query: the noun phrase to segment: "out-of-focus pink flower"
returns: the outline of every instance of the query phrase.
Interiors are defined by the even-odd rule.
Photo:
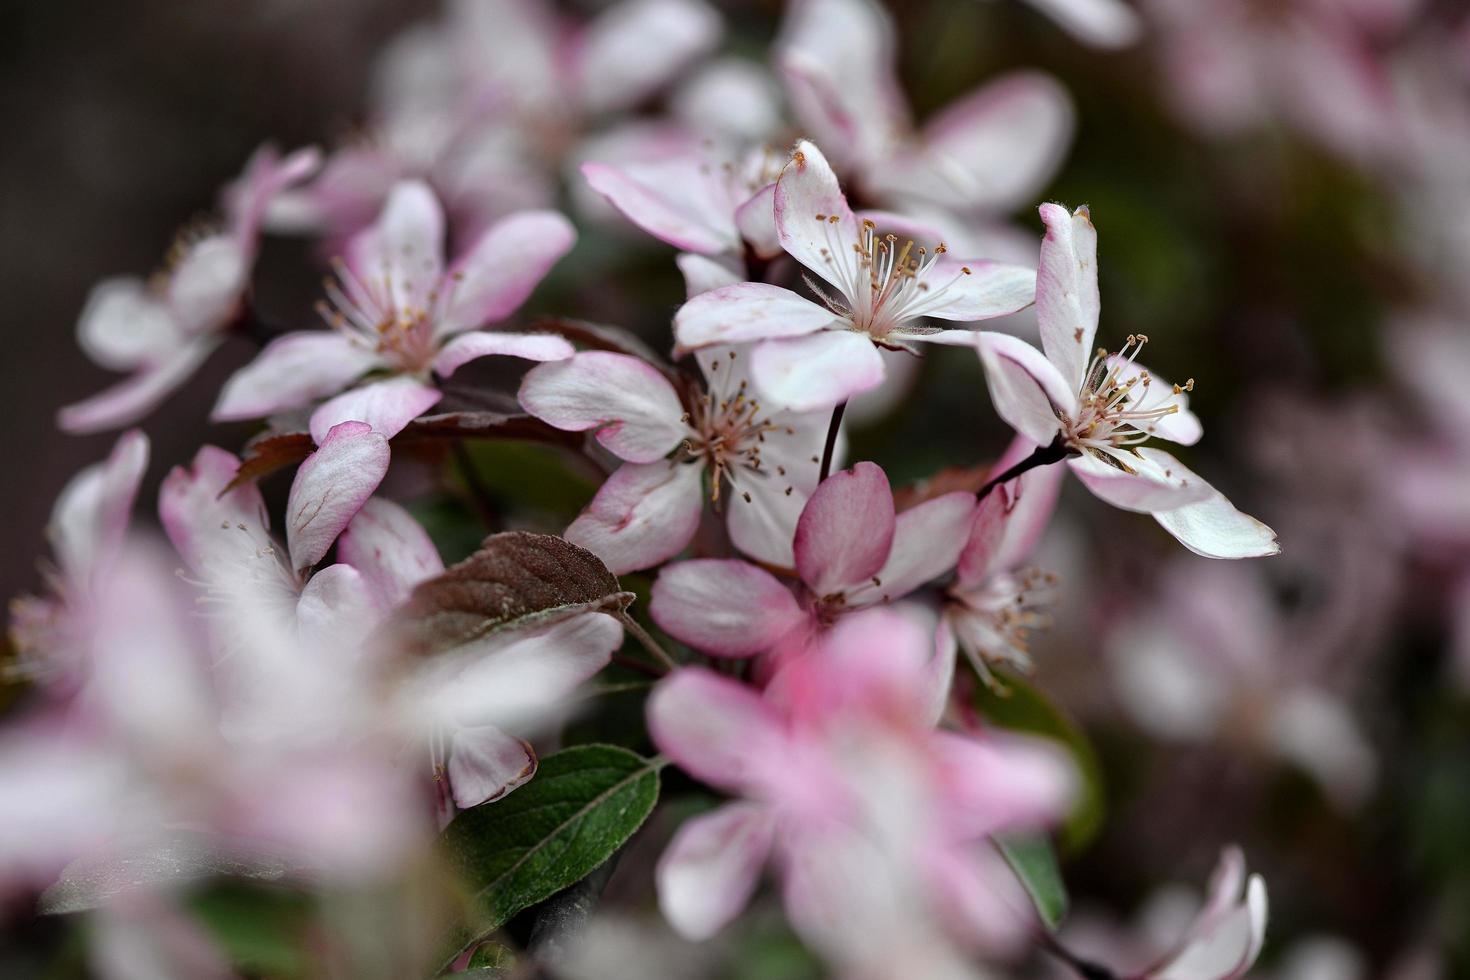
[[[801,412],[827,408],[878,385],[885,375],[878,346],[910,350],[914,342],[973,344],[976,336],[967,330],[943,330],[923,324],[924,317],[967,322],[1003,315],[1030,305],[1035,292],[1035,274],[1028,268],[986,260],[953,258],[942,241],[923,246],[880,231],[879,221],[854,215],[830,165],[815,144],[802,141],[777,181],[774,192],[776,226],[782,248],[837,292],[830,298],[813,285],[824,302],[815,302],[779,286],[749,282],[716,289],[694,297],[677,312],[674,323],[677,345],[686,350],[736,343],[758,342],[752,353],[751,376],[761,396]]]
[[[1022,567],[1032,553],[1056,506],[1064,470],[1050,466],[1031,470],[995,489],[979,503],[968,540],[958,559],[956,579],[945,592],[944,620],[947,630],[982,679],[989,679],[988,664],[1007,663],[1024,672],[1032,668],[1028,650],[1030,633],[1045,626],[1044,595],[1055,581],[1049,574]],[[1023,436],[1016,439],[991,469],[1000,474],[1029,455],[1036,447]]]
[[[1029,5],[1050,17],[1079,40],[1095,47],[1108,49],[1125,47],[1137,41],[1142,32],[1142,21],[1133,8],[1120,0],[1023,0]]]
[[[790,919],[800,934],[847,976],[883,975],[880,964],[961,962],[955,949],[1012,949],[1031,919],[1021,886],[984,839],[995,833],[1042,827],[1063,813],[1073,792],[1073,775],[1062,757],[1040,743],[996,738],[980,740],[934,731],[928,669],[930,634],[896,612],[875,610],[850,618],[775,675],[764,694],[702,668],[684,668],[661,682],[648,703],[649,727],[656,744],[691,775],[740,799],[683,824],[657,867],[660,908],[678,933],[696,940],[711,937],[739,914],[773,853]]]
[[[804,130],[831,154],[834,163],[866,196],[896,207],[922,202],[968,213],[999,214],[1032,201],[1056,170],[1073,132],[1073,109],[1064,91],[1051,77],[1035,72],[1018,72],[994,81],[945,107],[916,132],[895,72],[897,31],[883,7],[872,0],[804,0],[791,6],[774,55],[794,113]]]
[[[1173,386],[1135,362],[1147,338],[1131,336],[1119,353],[1091,352],[1101,310],[1097,284],[1096,232],[1085,207],[1070,214],[1060,205],[1046,204],[1039,210],[1048,230],[1042,244],[1037,290],[1037,313],[1044,353],[1018,338],[994,332],[981,332],[978,345],[995,410],[1015,429],[1039,446],[1057,445],[1068,451],[1067,466],[1094,495],[1119,508],[1150,514],[1188,549],[1206,557],[1239,558],[1276,554],[1279,550],[1273,531],[1234,508],[1225,497],[1168,453],[1141,444],[1156,436],[1190,446],[1203,434],[1198,418],[1189,411],[1187,393],[1193,382]]]
[[[1125,710],[1153,735],[1176,742],[1195,743],[1223,737],[1281,758],[1311,775],[1340,807],[1359,806],[1374,787],[1379,763],[1374,749],[1331,677],[1319,677],[1295,655],[1305,652],[1311,635],[1279,614],[1263,580],[1250,565],[1184,562],[1166,571],[1162,588],[1145,611],[1125,619],[1113,630],[1107,642],[1116,690]]]
[[[711,349],[696,356],[707,388],[683,397],[666,376],[639,358],[607,352],[582,352],[565,361],[539,366],[527,374],[518,397],[528,412],[565,431],[592,431],[603,446],[625,461],[566,532],[567,539],[595,553],[617,574],[659,564],[681,551],[693,538],[702,514],[706,476],[711,500],[727,508],[729,533],[736,546],[762,563],[792,565],[791,536],[798,515],[817,481],[818,459],[828,420],[825,414],[773,410],[748,390],[746,350]]]
[[[138,489],[149,460],[149,441],[141,431],[131,430],[120,437],[106,461],[84,469],[69,482],[55,502],[47,530],[57,564],[46,576],[51,595],[46,597],[22,596],[11,602],[11,637],[24,658],[25,671],[48,676],[48,686],[59,686],[60,676],[76,668],[90,625],[93,595],[110,573],[126,538]]]
[[[149,280],[132,277],[110,278],[94,286],[77,325],[79,345],[94,362],[111,370],[132,372],[128,379],[84,401],[62,408],[57,419],[68,432],[85,433],[127,426],[146,415],[190,377],[221,341],[221,333],[235,321],[250,283],[264,211],[275,196],[312,173],[320,163],[316,149],[303,149],[283,158],[269,145],[253,154],[243,174],[223,191],[224,229],[193,229],[182,233],[169,254],[166,267]]]
[[[316,182],[273,209],[272,224],[285,228],[341,235],[352,233],[370,221],[397,182],[413,178],[431,183],[459,225],[477,232],[498,217],[522,208],[544,206],[555,199],[555,176],[562,158],[574,147],[582,131],[604,117],[630,109],[651,97],[718,42],[723,29],[719,13],[701,0],[622,0],[585,24],[573,24],[541,0],[457,0],[440,23],[413,27],[392,44],[379,67],[373,121],[366,140],[337,150]]]
[[[740,560],[700,559],[672,564],[662,571],[653,588],[649,612],[667,633],[713,656],[744,657],[768,651],[790,638],[805,644],[807,635],[858,609],[897,600],[953,568],[968,535],[975,510],[974,496],[966,492],[949,493],[896,514],[887,475],[875,464],[863,462],[820,483],[805,506],[795,527],[793,556],[800,583],[795,592],[767,570]]]
[[[1203,907],[1177,948],[1160,963],[1142,974],[1150,980],[1235,980],[1244,976],[1255,962],[1264,943],[1268,906],[1264,882],[1257,873],[1246,878],[1244,857],[1238,848],[1231,847],[1224,851],[1209,883]]]
[[[1354,162],[1377,163],[1396,154],[1401,137],[1387,73],[1375,50],[1377,41],[1392,34],[1417,4],[1419,0],[1349,3],[1332,0],[1282,0],[1268,4],[1237,0],[1200,4],[1185,0],[1153,0],[1144,6],[1157,32],[1169,82],[1165,89],[1186,122],[1210,133],[1234,133],[1278,119]]]
[[[499,221],[446,270],[444,262],[444,214],[432,191],[420,181],[397,184],[376,224],[351,241],[321,311],[333,331],[299,331],[277,338],[226,384],[212,414],[215,420],[247,419],[301,407],[333,394],[311,414],[310,430],[319,443],[336,424],[350,420],[362,421],[389,438],[442,397],[432,376],[448,377],[464,364],[487,355],[506,355],[541,361],[565,358],[574,352],[569,342],[557,336],[477,329],[503,319],[520,306],[553,264],[571,248],[576,235],[567,219],[553,212],[524,212]],[[337,394],[368,372],[388,374]]]

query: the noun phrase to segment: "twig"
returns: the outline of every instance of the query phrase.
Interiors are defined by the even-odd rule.
[[[628,613],[624,612],[619,615],[624,626],[644,647],[651,654],[669,671],[676,670],[679,665],[643,627]]]
[[[614,653],[611,657],[611,663],[638,671],[654,678],[661,678],[667,674],[667,670],[660,665],[651,664],[625,655]]]
[[[985,483],[976,493],[976,500],[982,500],[995,488],[1014,479],[1031,469],[1061,461],[1073,452],[1058,438],[1048,446],[1037,448],[1032,454]]]
[[[1096,963],[1083,959],[1065,948],[1051,935],[1042,932],[1040,939],[1041,948],[1064,963],[1077,973],[1084,980],[1122,980],[1111,969]]]
[[[834,407],[827,434],[819,472],[819,483],[826,480],[830,473],[837,438],[847,403],[844,401],[839,403]]]

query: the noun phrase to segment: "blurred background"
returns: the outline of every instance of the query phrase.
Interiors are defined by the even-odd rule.
[[[1170,882],[1202,882],[1222,844],[1238,840],[1270,885],[1273,922],[1264,975],[1303,978],[1470,976],[1470,671],[1456,655],[1456,624],[1468,619],[1470,442],[1455,421],[1469,419],[1470,321],[1464,315],[1464,230],[1470,199],[1470,37],[1457,4],[1328,0],[1144,3],[1142,40],[1113,51],[1083,44],[1032,7],[1008,0],[906,0],[891,7],[901,33],[900,73],[919,119],[1003,70],[1028,66],[1055,74],[1075,100],[1078,121],[1070,152],[1038,199],[1089,205],[1099,232],[1104,344],[1147,333],[1149,364],[1171,380],[1192,377],[1207,439],[1185,461],[1280,534],[1283,555],[1267,562],[1218,564],[1186,554],[1151,522],[1070,492],[1036,563],[1060,576],[1052,629],[1034,645],[1035,684],[1063,706],[1065,719],[1027,711],[1023,687],[1009,704],[1023,723],[1086,741],[1096,805],[1067,828],[1065,868],[1076,908],[1070,931],[1081,951],[1171,929]],[[119,1],[108,5],[22,3],[9,6],[0,48],[0,290],[7,302],[0,496],[3,593],[34,591],[50,501],[76,469],[106,454],[112,436],[63,436],[53,425],[56,408],[97,391],[109,377],[81,354],[72,334],[89,287],[104,276],[152,269],[178,228],[212,207],[218,188],[260,143],[333,145],[363,123],[374,57],[398,29],[437,12],[432,2],[262,0],[248,4]],[[908,400],[854,428],[850,457],[879,460],[897,485],[995,458],[1006,443],[971,355],[949,349],[927,360]],[[556,281],[534,307],[620,323],[625,309],[675,309],[683,294],[665,248],[624,249],[626,230],[593,228],[578,249],[607,291]],[[164,470],[206,440],[237,447],[252,429],[204,422],[220,384],[255,348],[235,338],[145,426],[155,444],[147,502]],[[291,272],[309,253],[295,240],[271,240],[260,271],[262,304],[291,326],[310,326],[316,276]],[[725,2],[726,48],[760,57],[779,23],[781,4]],[[623,322],[664,346],[667,323]],[[1023,208],[1014,225],[1040,240],[1035,210]]]

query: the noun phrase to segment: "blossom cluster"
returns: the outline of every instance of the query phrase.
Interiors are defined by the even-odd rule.
[[[722,55],[723,16],[702,0],[621,0],[580,19],[532,0],[458,0],[384,52],[368,125],[358,139],[327,150],[260,148],[219,194],[219,224],[182,233],[155,277],[104,279],[85,302],[75,333],[86,356],[123,379],[57,415],[67,433],[122,432],[108,458],[74,477],[55,503],[42,592],[12,603],[13,673],[28,689],[0,733],[0,893],[88,919],[91,965],[101,977],[233,976],[243,970],[190,904],[209,882],[259,882],[317,897],[437,890],[381,937],[394,976],[478,971],[537,910],[625,852],[668,930],[690,943],[720,943],[763,901],[834,977],[1016,976],[1044,955],[1080,977],[1122,976],[1071,951],[1048,889],[1060,889],[1052,846],[1085,804],[1091,778],[1075,745],[986,716],[978,702],[1021,695],[1065,580],[1040,564],[1071,492],[1123,543],[1174,549],[1158,603],[1117,617],[1102,640],[1123,705],[1155,737],[1204,743],[1240,719],[1248,740],[1299,767],[1349,810],[1371,793],[1378,762],[1350,712],[1313,680],[1289,677],[1276,609],[1242,562],[1279,554],[1277,535],[1181,460],[1205,435],[1192,377],[1170,382],[1142,362],[1174,338],[1110,331],[1102,312],[1110,217],[1105,206],[1042,199],[1073,137],[1076,108],[1058,81],[1036,70],[1012,71],[917,122],[897,76],[896,24],[874,0],[791,0],[766,61]],[[1113,50],[1156,30],[1181,104],[1212,132],[1278,116],[1362,167],[1401,170],[1405,213],[1422,221],[1470,146],[1464,119],[1428,98],[1393,98],[1443,81],[1409,74],[1390,87],[1353,54],[1407,24],[1409,3],[1291,4],[1275,19],[1224,1],[1204,14],[1162,1],[1032,0],[1079,42]],[[1435,302],[1401,315],[1399,366],[1443,431],[1391,451],[1407,478],[1373,499],[1402,513],[1406,537],[1467,536],[1464,278],[1426,261]],[[1222,855],[1198,913],[1136,978],[1230,980],[1253,968],[1266,940],[1267,890],[1234,846],[1201,838]],[[1008,434],[910,485],[853,449],[860,424],[934,395],[918,366],[930,358],[958,366],[981,430]],[[174,394],[230,339],[259,348],[218,390],[209,421],[255,428],[243,447],[202,446],[145,498],[151,427],[170,424]],[[504,440],[548,446],[567,484],[596,475],[570,523],[504,514],[477,474],[476,447]],[[257,300],[257,257],[281,236],[307,239],[323,273],[315,313],[280,327]],[[631,312],[585,240],[591,230],[682,277],[683,298]],[[478,549],[453,554],[416,498],[425,484],[451,488],[487,537]],[[357,938],[327,931],[307,946],[321,975],[354,975]],[[610,689],[640,698],[633,732],[588,738]],[[557,307],[573,288],[655,330],[587,323]],[[593,747],[632,767],[621,781],[598,785]],[[1311,65],[1364,97],[1328,99]],[[1178,664],[1179,636],[1211,662],[1202,671]],[[1463,547],[1453,550],[1458,594],[1470,594]]]

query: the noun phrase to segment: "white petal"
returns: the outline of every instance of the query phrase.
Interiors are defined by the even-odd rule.
[[[684,938],[698,942],[714,936],[740,913],[753,893],[775,840],[776,822],[770,810],[759,803],[733,803],[685,821],[660,858],[656,871],[659,906],[667,922]]]
[[[1054,365],[1030,344],[1008,335],[987,331],[980,333],[978,339],[979,356],[984,369],[992,403],[997,413],[1014,429],[1037,445],[1050,445],[1060,428],[1057,411],[1070,408],[1076,400]]]
[[[661,461],[645,464],[626,463],[606,481],[594,499],[565,532],[565,539],[598,555],[615,575],[652,567],[680,553],[693,537],[703,511],[702,466]]]
[[[866,334],[843,330],[829,330],[802,337],[767,341],[758,345],[752,353],[751,375],[764,401],[798,412],[826,409],[878,386],[884,378],[883,358]]]

